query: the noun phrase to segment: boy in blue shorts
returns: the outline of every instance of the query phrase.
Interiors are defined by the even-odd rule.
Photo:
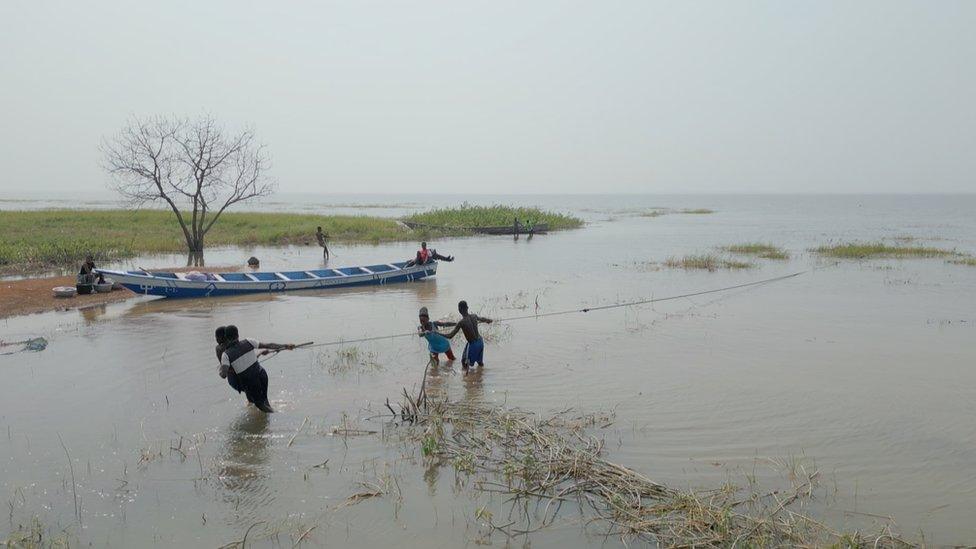
[[[462,318],[455,326],[454,330],[448,334],[444,334],[448,339],[452,338],[456,335],[458,331],[462,331],[467,342],[462,357],[462,368],[466,369],[475,364],[484,367],[483,355],[484,347],[484,342],[480,335],[478,328],[478,324],[482,322],[487,323],[492,323],[491,318],[483,317],[468,312],[468,304],[463,300],[458,303],[458,309]]]
[[[436,322],[430,322],[428,311],[426,307],[422,307],[419,312],[419,317],[420,325],[418,328],[418,336],[427,339],[431,360],[435,364],[439,362],[439,354],[444,353],[449,361],[456,360],[451,348],[450,341],[443,335],[436,331],[435,327],[451,326],[455,323],[434,321]]]

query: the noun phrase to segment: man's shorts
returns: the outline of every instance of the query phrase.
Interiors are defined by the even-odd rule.
[[[477,340],[468,342],[465,347],[462,357],[462,364],[468,366],[473,365],[476,363],[482,366],[484,365],[483,355],[484,349],[484,343],[482,338]]]

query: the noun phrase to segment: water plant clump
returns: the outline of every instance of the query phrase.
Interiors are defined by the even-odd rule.
[[[583,225],[583,221],[577,217],[534,207],[517,207],[501,205],[481,206],[463,204],[459,207],[435,209],[414,214],[406,218],[407,221],[435,227],[450,228],[482,227],[489,226],[512,226],[517,217],[522,224],[528,221],[535,225],[546,224],[550,230],[578,228]]]
[[[976,267],[976,258],[972,257],[964,257],[966,258],[954,259],[950,260],[949,263],[967,266]]]
[[[842,259],[889,258],[919,258],[946,257],[960,255],[955,251],[932,247],[909,245],[891,245],[881,242],[852,242],[820,246],[811,250],[821,256]]]
[[[702,270],[715,271],[719,269],[747,269],[756,267],[754,263],[728,259],[719,256],[714,254],[698,254],[679,257],[670,257],[664,263],[665,266],[671,268],[679,268],[689,270]]]
[[[723,249],[734,254],[751,255],[765,259],[769,259],[784,260],[789,259],[790,256],[788,252],[782,248],[767,243],[753,242],[728,246]]]
[[[698,491],[672,488],[656,482],[640,472],[606,459],[601,431],[614,423],[614,413],[581,414],[569,408],[551,416],[472,400],[452,401],[442,395],[410,397],[405,391],[400,417],[407,425],[399,432],[404,441],[413,444],[425,461],[452,465],[461,483],[471,477],[474,490],[499,495],[513,508],[503,520],[498,520],[487,506],[479,506],[474,514],[487,533],[498,531],[509,537],[528,534],[558,524],[564,525],[569,515],[606,536],[619,536],[624,543],[634,540],[669,547],[738,545],[772,547],[839,545],[846,547],[906,547],[911,546],[894,534],[889,523],[874,535],[838,532],[797,509],[812,500],[821,474],[799,465],[790,470],[787,488],[763,493],[752,481],[741,487],[728,483],[717,489]]]

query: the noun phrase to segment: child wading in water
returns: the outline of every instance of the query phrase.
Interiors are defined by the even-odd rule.
[[[478,330],[478,324],[482,322],[487,323],[493,323],[492,319],[485,317],[480,317],[468,311],[468,304],[463,300],[458,303],[458,309],[462,318],[455,326],[454,330],[447,334],[443,335],[449,339],[452,338],[460,331],[462,331],[467,342],[462,355],[462,368],[467,369],[476,363],[480,366],[484,366],[483,351],[484,353],[484,342]]]
[[[422,307],[419,312],[419,318],[420,324],[418,328],[419,336],[427,340],[432,363],[439,363],[439,354],[444,353],[449,361],[456,360],[451,347],[450,340],[445,337],[436,331],[435,327],[453,326],[454,323],[434,321],[430,322],[428,311],[426,307]]]

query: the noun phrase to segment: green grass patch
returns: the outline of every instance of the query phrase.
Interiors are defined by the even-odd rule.
[[[755,267],[755,263],[727,259],[714,254],[698,254],[696,255],[687,255],[679,258],[675,257],[668,258],[664,263],[665,266],[671,268],[678,268],[690,270],[698,269],[702,270],[715,271],[719,269],[746,269]]]
[[[766,259],[786,260],[791,256],[783,249],[770,244],[757,242],[755,243],[747,243],[728,246],[723,249],[735,254],[750,255]]]
[[[536,225],[541,224],[547,224],[550,230],[569,229],[581,227],[584,223],[581,219],[568,215],[532,207],[514,207],[501,205],[485,206],[476,206],[464,204],[459,207],[453,208],[434,209],[407,217],[406,221],[424,224],[434,227],[455,228],[502,226],[512,226],[516,217],[522,223],[529,221]]]
[[[705,214],[711,214],[715,213],[715,210],[704,208],[699,208],[695,209],[682,209],[677,211],[676,213],[683,214],[694,214],[698,215]]]
[[[882,242],[854,242],[832,245],[824,245],[811,250],[818,254],[827,257],[846,259],[887,258],[920,258],[945,257],[959,255],[955,251],[923,246],[895,245],[889,245]]]
[[[78,264],[88,252],[98,261],[126,258],[145,253],[169,253],[187,251],[185,241],[172,211],[160,210],[43,210],[39,211],[5,211],[0,214],[0,269],[10,271]],[[282,213],[231,212],[223,214],[206,238],[206,247],[234,245],[242,246],[261,245],[315,244],[314,232],[317,226],[323,226],[331,241],[372,243],[401,240],[415,240],[420,235],[406,229],[393,219],[363,216],[328,216]]]

